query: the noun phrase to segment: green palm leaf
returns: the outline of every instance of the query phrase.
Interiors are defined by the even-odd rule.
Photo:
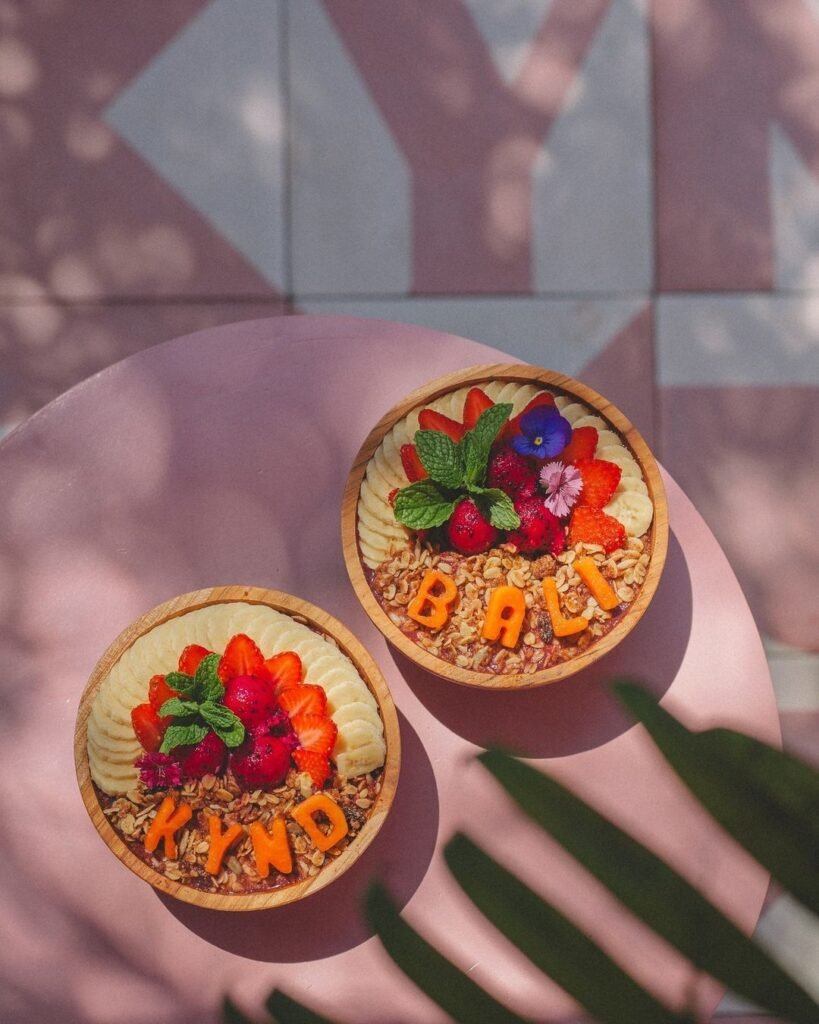
[[[819,1006],[781,968],[671,867],[556,781],[517,759],[496,751],[488,751],[478,757],[524,811],[567,850],[633,912],[697,966],[739,994],[764,1008],[788,1017],[798,1024],[819,1024]]]
[[[464,1024],[527,1024],[524,1020],[496,1000],[433,947],[401,918],[396,907],[382,886],[376,884],[371,887],[366,898],[366,911],[367,919],[378,935],[388,954],[405,974],[456,1021]]]
[[[691,791],[721,825],[755,857],[786,888],[808,908],[819,915],[819,774],[806,764],[752,737],[724,728],[693,733],[662,708],[643,688],[625,682],[615,685],[615,692],[636,718],[646,727],[657,746]]]
[[[579,1002],[603,1024],[691,1024],[693,1018],[675,1013],[659,1002],[639,985],[567,918],[484,852],[467,837],[459,832],[447,845],[444,854],[448,866],[463,889],[485,916],[539,968]]]

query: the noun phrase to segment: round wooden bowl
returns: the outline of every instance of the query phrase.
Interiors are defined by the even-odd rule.
[[[558,681],[579,672],[602,657],[627,636],[641,618],[655,593],[665,562],[668,540],[667,502],[661,477],[655,460],[646,442],[622,412],[591,388],[569,377],[548,370],[521,364],[497,364],[476,366],[441,377],[415,391],[385,414],[372,430],[360,448],[346,482],[342,506],[342,538],[345,563],[353,586],[364,608],[376,626],[390,643],[415,663],[434,674],[458,684],[485,689],[504,690],[537,687]],[[377,600],[367,579],[358,544],[357,509],[361,484],[368,464],[387,431],[414,409],[421,408],[451,391],[468,386],[478,386],[491,381],[543,384],[553,391],[583,402],[612,425],[639,464],[654,507],[654,517],[650,532],[648,572],[636,598],[612,629],[583,652],[564,662],[533,673],[492,674],[458,667],[429,653],[406,636],[390,619]]]
[[[84,803],[94,825],[107,845],[128,868],[159,891],[186,902],[210,909],[230,911],[244,911],[266,909],[294,902],[326,887],[361,857],[380,829],[394,799],[400,766],[400,736],[398,718],[387,684],[372,658],[351,632],[336,619],[312,604],[281,592],[249,586],[226,586],[201,590],[176,597],[151,610],[122,632],[106,651],[94,669],[81,698],[75,729],[75,761],[77,777]],[[312,877],[282,888],[247,894],[214,894],[169,879],[156,871],[134,854],[105,817],[90,775],[87,751],[87,720],[100,685],[120,657],[136,640],[154,627],[182,614],[210,605],[228,602],[262,604],[299,619],[318,633],[333,639],[342,652],[349,657],[377,701],[384,727],[386,750],[382,786],[364,826],[347,848]]]

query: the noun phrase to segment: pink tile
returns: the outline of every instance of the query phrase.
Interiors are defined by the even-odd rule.
[[[655,81],[654,129],[655,133],[658,279],[662,290],[751,290],[772,288],[775,274],[774,228],[772,218],[770,128],[776,122],[814,176],[819,175],[819,21],[816,10],[802,0],[780,0],[775,4],[749,0],[715,3],[705,0],[654,0],[652,11]]]
[[[295,293],[304,300],[343,291],[351,295],[412,292],[417,294],[526,293],[531,291],[639,289],[649,287],[651,246],[648,125],[647,39],[640,4],[632,0],[555,0],[527,5],[528,16],[515,26],[501,18],[475,17],[476,3],[442,0],[431,11],[407,0],[385,5],[377,0],[306,0],[290,6],[294,126],[293,229]],[[602,140],[610,157],[602,163],[594,159]]]
[[[104,4],[29,3],[5,4],[0,14],[4,50],[2,88],[4,102],[0,124],[4,188],[0,198],[0,294],[9,297],[37,294],[70,299],[97,299],[110,296],[196,296],[253,295],[274,298],[272,287],[220,235],[130,149],[102,119],[104,109],[206,5],[205,0],[176,0],[148,5],[112,0]],[[162,108],[156,110],[157,131],[162,131]]]
[[[128,355],[166,340],[219,324],[283,314],[288,310],[282,303],[274,300],[268,303],[200,303],[89,305],[66,306],[48,303],[0,305],[0,359],[4,368],[0,380],[0,425],[12,426],[78,382]]]
[[[772,638],[805,650],[816,650],[819,643],[819,549],[816,544],[815,511],[819,504],[819,405],[814,388],[792,386],[778,388],[705,386],[665,388],[660,393],[661,445],[665,464],[714,530],[739,578],[761,630]]]

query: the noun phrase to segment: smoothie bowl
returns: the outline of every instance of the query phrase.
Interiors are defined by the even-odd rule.
[[[522,364],[475,367],[431,382],[386,413],[363,443],[347,480],[342,511],[344,557],[353,586],[373,622],[393,645],[427,670],[452,681],[476,687],[510,689],[543,685],[573,674],[604,655],[636,626],[655,592],[665,560],[668,534],[665,494],[658,467],[646,443],[624,415],[595,391],[570,378]]]
[[[342,624],[311,604],[279,592],[252,587],[222,587],[181,595],[146,614],[118,637],[97,664],[81,699],[75,734],[76,772],[86,808],[105,842],[128,867],[154,887],[184,901],[219,910],[262,909],[291,902],[326,886],[355,862],[376,835],[393,800],[400,762],[400,739],[396,712],[384,679],[365,649]]]

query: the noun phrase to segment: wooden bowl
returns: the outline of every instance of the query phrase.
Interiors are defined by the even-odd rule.
[[[477,366],[441,377],[415,391],[385,414],[372,430],[360,448],[346,482],[342,506],[342,537],[344,558],[352,584],[366,612],[388,641],[415,663],[434,674],[458,684],[485,689],[504,690],[542,686],[573,675],[602,657],[627,636],[645,612],[656,590],[666,558],[668,538],[667,501],[658,467],[645,441],[623,413],[591,388],[569,377],[543,369],[520,364],[499,364]],[[360,488],[369,462],[387,432],[406,415],[459,388],[482,385],[490,381],[498,381],[545,385],[554,392],[580,401],[611,424],[638,463],[654,507],[654,519],[650,528],[649,563],[647,575],[636,597],[609,632],[597,639],[584,651],[564,662],[533,672],[494,674],[456,666],[428,652],[406,635],[393,623],[376,598],[367,579],[358,540],[357,513]]]
[[[346,871],[364,852],[380,829],[394,799],[400,764],[400,738],[398,718],[388,687],[380,671],[361,643],[337,620],[310,603],[280,592],[256,587],[227,586],[202,590],[179,596],[151,610],[122,632],[106,651],[94,669],[81,698],[75,729],[75,761],[77,777],[84,803],[95,827],[111,850],[129,869],[158,890],[183,901],[210,909],[236,911],[265,909],[291,903],[324,888]],[[202,607],[230,602],[262,604],[289,615],[295,616],[319,634],[331,638],[354,665],[376,700],[383,721],[386,750],[382,786],[364,826],[347,848],[314,876],[281,888],[246,894],[222,894],[210,893],[168,878],[156,871],[134,854],[106,819],[90,774],[87,749],[87,723],[93,702],[102,682],[123,653],[141,636],[170,619]]]

